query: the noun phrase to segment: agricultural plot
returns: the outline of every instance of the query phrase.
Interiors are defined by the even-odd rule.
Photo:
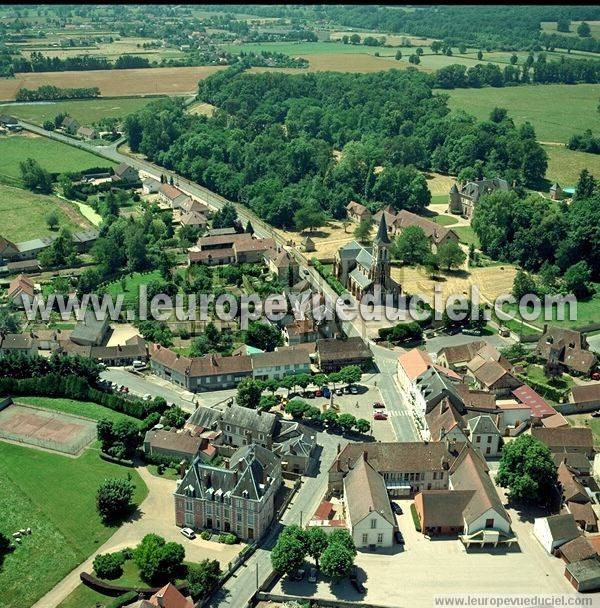
[[[75,172],[95,167],[108,167],[116,165],[110,161],[85,151],[45,137],[25,133],[25,134],[0,137],[0,181],[11,183],[20,183],[20,172],[19,163],[28,158],[33,158],[45,169],[52,173]]]
[[[466,89],[457,89],[449,91],[439,91],[449,95],[449,107],[454,110],[463,110],[481,120],[487,119],[494,107],[505,107],[517,125],[527,121],[531,122],[535,129],[538,139],[543,142],[566,142],[572,134],[581,132],[588,128],[598,130],[600,124],[597,109],[600,87],[594,84],[564,85],[538,85],[498,88]]]
[[[108,99],[70,100],[40,103],[17,103],[0,105],[0,112],[8,114],[30,123],[41,125],[47,120],[53,120],[57,114],[68,114],[82,124],[89,125],[95,123],[104,118],[122,118],[137,111],[149,103],[152,99],[145,97],[125,97],[116,99]]]
[[[115,529],[104,526],[95,509],[95,495],[100,482],[106,478],[125,478],[129,473],[136,488],[134,499],[138,505],[145,497],[148,490],[137,472],[102,460],[94,450],[86,450],[78,459],[6,443],[0,443],[0,531],[10,536],[15,530],[31,527],[33,533],[25,538],[15,551],[6,556],[0,574],[0,605],[15,608],[29,608],[41,597],[112,535]]]
[[[0,78],[0,100],[6,101],[13,100],[19,88],[35,89],[43,85],[50,85],[66,88],[75,88],[81,86],[83,81],[87,87],[98,87],[104,96],[159,95],[157,94],[176,95],[196,92],[198,82],[219,70],[224,66],[203,66],[195,67],[155,68],[120,70],[108,70],[55,72],[21,73],[12,78]]]
[[[572,21],[570,25],[570,32],[558,32],[556,29],[557,22],[541,22],[541,28],[543,32],[551,34],[554,33],[564,36],[577,37],[577,28],[581,21]],[[600,21],[587,21],[588,25],[590,26],[591,36],[596,39],[600,39]]]
[[[29,240],[39,237],[54,234],[49,228],[46,222],[47,215],[53,210],[57,215],[59,220],[59,230],[64,227],[74,230],[83,230],[92,227],[75,205],[56,197],[37,194],[21,189],[0,184],[0,223],[1,229],[0,234],[7,239],[18,242]],[[0,150],[2,146],[0,141]]]
[[[548,168],[546,173],[546,177],[551,183],[556,181],[562,186],[574,186],[577,182],[580,173],[585,167],[595,176],[600,176],[600,156],[594,154],[570,150],[563,146],[556,146],[545,145],[544,148],[548,156]]]

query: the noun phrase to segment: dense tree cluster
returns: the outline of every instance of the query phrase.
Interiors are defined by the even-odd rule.
[[[600,192],[594,179],[584,169],[577,188],[577,194],[571,204],[567,205],[544,198],[536,194],[521,196],[516,192],[496,192],[481,198],[475,209],[472,225],[480,240],[483,251],[495,259],[517,263],[527,270],[538,271],[544,267],[555,266],[561,274],[565,272],[572,266],[583,260],[591,273],[591,277],[597,280],[600,275]]]
[[[433,95],[427,75],[411,70],[361,74],[324,73],[293,75],[276,73],[244,74],[233,68],[208,77],[200,86],[200,98],[221,108],[212,118],[191,116],[175,101],[161,99],[127,118],[125,125],[131,148],[231,199],[242,202],[272,225],[291,228],[294,218],[305,227],[319,210],[339,219],[344,216],[347,203],[353,199],[378,206],[389,203],[418,212],[431,200],[424,176],[416,169],[430,169],[457,173],[466,167],[478,167],[496,174],[510,170],[510,179],[529,181],[543,176],[545,164],[527,170],[523,165],[531,154],[543,154],[530,131],[517,130],[511,121],[479,123],[467,115],[449,115],[445,97]],[[302,208],[308,213],[297,215]]]
[[[586,129],[582,134],[574,134],[570,139],[567,145],[568,148],[572,150],[578,150],[589,153],[600,154],[600,137],[595,137],[590,129]]]
[[[66,88],[61,88],[51,85],[44,85],[34,89],[20,88],[17,92],[15,97],[16,101],[25,101],[25,102],[70,99],[86,99],[98,97],[100,94],[100,89],[96,87]]]

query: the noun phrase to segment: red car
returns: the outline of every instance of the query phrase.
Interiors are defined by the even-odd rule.
[[[315,397],[322,397],[323,395],[322,391],[320,390],[316,390],[315,393]]]
[[[591,378],[591,379],[596,381],[600,380],[600,371],[596,371],[592,373]]]
[[[388,416],[387,417],[387,413],[378,411],[380,412],[375,412],[373,416],[374,420],[387,420]]]
[[[379,402],[376,402],[372,404],[372,407],[376,409],[379,408],[385,408],[385,405],[383,403]]]

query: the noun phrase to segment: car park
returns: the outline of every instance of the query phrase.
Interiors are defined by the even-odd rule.
[[[180,529],[181,534],[190,540],[192,540],[197,537],[196,536],[195,532],[191,528],[187,527],[184,527]]]

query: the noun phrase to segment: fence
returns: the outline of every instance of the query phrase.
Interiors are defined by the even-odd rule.
[[[0,410],[0,438],[19,443],[38,447],[72,455],[78,454],[95,439],[97,434],[95,422],[87,418],[80,416],[49,411],[38,407],[27,405],[13,404],[9,411],[5,407]],[[25,428],[21,433],[15,428],[11,431],[10,426],[11,418],[19,413],[28,414],[38,419],[38,426],[34,428]],[[57,435],[56,439],[34,435],[50,423],[54,426],[53,430]],[[79,429],[67,427],[75,421]],[[35,419],[29,421],[31,426],[35,423]],[[60,428],[59,424],[63,422],[64,428]],[[60,435],[61,431],[65,432],[64,437]],[[70,430],[74,436],[67,435]]]

